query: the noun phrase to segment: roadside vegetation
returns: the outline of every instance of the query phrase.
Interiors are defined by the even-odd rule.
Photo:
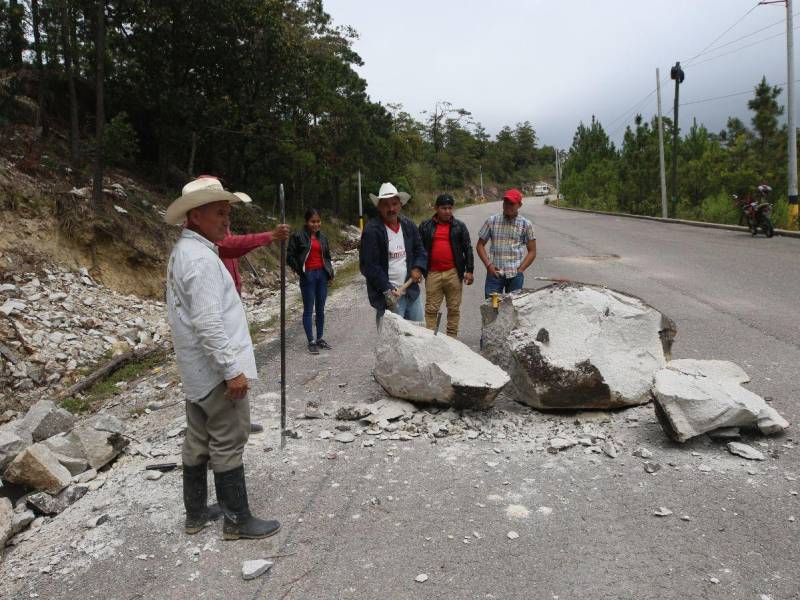
[[[752,111],[751,128],[738,118],[729,118],[725,130],[715,133],[695,121],[685,134],[679,134],[677,205],[673,210],[670,172],[672,157],[672,122],[668,117],[664,119],[668,195],[671,217],[717,223],[738,224],[742,212],[734,205],[733,194],[743,198],[753,193],[758,183],[767,182],[773,189],[772,200],[774,204],[772,219],[777,227],[788,227],[786,128],[777,121],[785,109],[776,101],[782,89],[769,84],[764,77],[756,86],[747,107]],[[661,203],[657,120],[646,121],[638,114],[634,126],[626,129],[622,144],[619,149],[611,142],[601,123],[593,117],[589,125],[581,123],[577,129],[563,169],[562,191],[566,206],[656,216],[661,216]]]

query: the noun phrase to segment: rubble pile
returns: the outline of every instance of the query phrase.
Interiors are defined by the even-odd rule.
[[[671,320],[637,298],[598,286],[559,283],[534,291],[522,291],[503,297],[497,310],[488,302],[481,306],[483,320],[482,351],[487,358],[507,371],[512,378],[507,390],[517,402],[539,409],[615,408],[643,404],[650,401],[650,391],[655,373],[665,365],[668,359],[675,328]]]
[[[464,408],[487,409],[494,405],[495,398],[510,380],[504,371],[476,353],[462,342],[445,335],[434,335],[433,331],[405,320],[392,313],[386,313],[381,322],[376,354],[375,377],[385,390],[393,396],[420,403],[445,405],[460,409]]]
[[[13,536],[20,532],[38,516],[54,516],[78,500],[92,488],[91,482],[99,470],[115,459],[129,443],[124,436],[125,425],[118,419],[108,414],[99,414],[79,423],[69,412],[57,407],[50,400],[41,400],[32,407],[25,416],[0,426],[0,486],[13,483],[25,492],[13,506],[8,498],[0,497],[0,549]]]
[[[40,397],[42,388],[58,389],[76,378],[81,370],[100,361],[110,355],[168,341],[169,331],[163,303],[118,293],[94,282],[85,268],[73,272],[55,267],[44,268],[41,275],[32,273],[9,275],[0,284],[0,391],[0,403],[6,394],[14,394],[15,398],[27,393],[31,397]]]
[[[445,408],[436,406],[419,407],[408,401],[385,397],[373,403],[345,404],[320,416],[306,416],[306,420],[330,416],[341,423],[335,429],[351,433],[365,447],[373,446],[376,440],[384,442],[407,442],[419,437],[426,438],[433,442],[443,438],[453,441],[465,441],[532,443],[540,450],[554,453],[578,445],[588,454],[611,454],[604,449],[619,445],[605,425],[617,421],[626,428],[639,426],[640,415],[627,414],[618,418],[606,412],[579,413],[578,417],[566,422],[559,419],[550,420],[543,429],[541,417],[522,409],[506,410],[494,407],[490,410]],[[334,433],[324,427],[316,433],[318,439],[339,441]]]

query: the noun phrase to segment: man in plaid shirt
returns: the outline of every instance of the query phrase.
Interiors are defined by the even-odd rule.
[[[521,289],[524,282],[524,272],[533,262],[536,256],[536,242],[533,226],[530,220],[518,214],[522,203],[522,195],[518,189],[508,189],[503,196],[503,212],[489,217],[480,230],[476,250],[486,267],[485,295],[487,299],[493,292],[508,293]],[[485,246],[490,239],[492,243],[488,254]]]

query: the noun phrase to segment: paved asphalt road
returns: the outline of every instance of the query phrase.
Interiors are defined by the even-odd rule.
[[[179,474],[171,474],[152,485],[163,485],[159,525],[149,516],[119,532],[122,555],[100,562],[64,581],[43,577],[30,583],[42,598],[411,599],[707,599],[786,600],[800,598],[798,530],[800,515],[800,464],[795,425],[779,438],[744,437],[771,457],[757,464],[727,454],[723,445],[703,437],[680,446],[666,440],[649,406],[612,413],[540,414],[505,400],[494,413],[492,439],[417,438],[409,442],[377,441],[374,447],[340,443],[318,440],[319,429],[335,429],[335,420],[307,421],[298,418],[307,399],[318,398],[325,407],[382,396],[372,377],[374,323],[360,276],[353,285],[334,292],[329,305],[327,338],[336,348],[318,357],[308,356],[295,314],[289,351],[289,415],[304,434],[283,452],[263,448],[276,445],[276,430],[252,438],[246,454],[252,505],[258,513],[282,519],[283,531],[272,540],[222,543],[212,528],[187,541],[180,529]],[[557,277],[602,284],[637,295],[675,319],[678,330],[673,356],[734,360],[754,378],[749,388],[773,399],[773,405],[794,424],[799,417],[800,330],[798,320],[800,240],[752,238],[747,234],[561,211],[527,199],[522,212],[535,221],[540,255],[527,275],[529,286],[545,285],[532,277]],[[550,436],[580,427],[605,431],[622,449],[617,459],[573,449],[554,456],[542,451]],[[464,302],[462,339],[477,347],[484,272],[481,266]],[[242,560],[283,553],[267,576],[244,583],[238,573]],[[276,391],[277,357],[274,343],[261,349],[263,391]],[[467,207],[459,213],[475,238],[481,223],[499,204]],[[641,445],[650,449],[663,469],[650,475],[632,451]],[[192,544],[204,549],[196,558],[177,563],[167,549]],[[252,406],[260,419],[274,422],[275,408],[255,399]],[[131,558],[142,551],[157,556],[145,565]],[[663,519],[652,514],[661,505],[675,513]],[[414,580],[421,572],[429,577],[423,584]],[[529,429],[528,437],[517,436],[520,427]]]

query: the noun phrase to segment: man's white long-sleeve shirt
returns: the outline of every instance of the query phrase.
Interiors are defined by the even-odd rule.
[[[244,309],[231,276],[219,258],[216,245],[192,230],[184,229],[171,254],[168,265],[166,303],[178,368],[188,401],[199,401],[224,380],[229,380],[242,373],[249,379],[257,379],[257,372],[252,342]]]

